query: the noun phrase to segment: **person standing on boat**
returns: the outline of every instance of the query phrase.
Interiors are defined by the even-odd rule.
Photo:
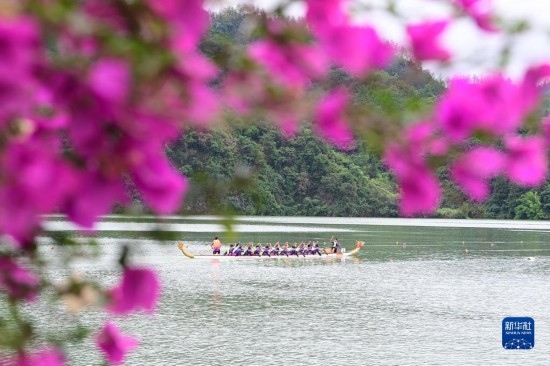
[[[332,253],[337,253],[338,251],[339,246],[340,248],[340,243],[339,243],[337,238],[334,236],[333,235],[331,239],[332,249]]]
[[[221,251],[222,244],[217,235],[211,244],[211,246],[214,255],[219,255]]]

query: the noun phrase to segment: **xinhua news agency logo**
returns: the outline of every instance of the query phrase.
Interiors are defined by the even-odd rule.
[[[502,346],[506,349],[532,349],[535,345],[534,334],[535,336],[535,321],[530,317],[505,317],[502,322]]]

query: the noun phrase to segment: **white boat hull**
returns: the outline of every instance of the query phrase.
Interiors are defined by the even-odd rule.
[[[349,252],[330,253],[328,254],[324,253],[320,255],[316,254],[302,255],[291,255],[259,256],[255,255],[251,256],[244,256],[216,255],[208,254],[204,255],[200,254],[194,255],[189,249],[187,245],[180,242],[178,242],[178,249],[187,257],[193,259],[207,259],[230,260],[259,260],[282,259],[312,259],[335,258],[341,258],[354,255],[359,252],[364,243],[362,242],[357,242],[356,248]]]

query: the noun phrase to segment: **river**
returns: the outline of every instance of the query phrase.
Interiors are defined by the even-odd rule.
[[[335,234],[349,252],[357,239],[367,243],[357,257],[344,260],[321,259],[229,261],[191,260],[181,254],[173,241],[161,243],[147,238],[145,233],[160,226],[144,219],[111,217],[97,226],[99,256],[97,261],[79,260],[71,267],[84,277],[108,284],[114,283],[120,274],[115,264],[122,245],[130,245],[132,263],[151,266],[157,270],[163,283],[162,296],[154,315],[139,314],[113,319],[122,329],[140,339],[141,346],[128,355],[126,365],[518,365],[550,365],[550,223],[483,220],[464,220],[249,217],[238,218],[232,227],[234,234],[224,234],[224,221],[214,217],[166,218],[160,228],[176,234],[196,252],[205,251],[214,236],[220,236],[223,242],[262,242],[316,240],[326,242]],[[536,320],[535,347],[531,350],[504,350],[501,344],[501,323],[506,316],[528,316]],[[101,360],[90,340],[68,347],[71,365],[99,364]],[[31,312],[42,327],[54,329],[56,322],[75,321],[58,307],[55,311],[38,303]],[[87,311],[80,318],[84,325],[98,328],[108,317],[102,312]],[[42,253],[55,263],[64,257],[65,248],[54,248],[43,238]],[[75,230],[63,221],[50,221],[47,228],[54,231]],[[68,274],[52,266],[47,272],[52,279],[64,279]]]

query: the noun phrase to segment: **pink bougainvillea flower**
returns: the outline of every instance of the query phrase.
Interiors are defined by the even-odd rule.
[[[474,95],[477,99],[477,107],[479,110],[475,128],[499,136],[515,133],[523,121],[529,111],[525,107],[525,103],[520,93],[519,86],[503,76],[502,74],[497,74],[480,80],[475,86],[477,90]]]
[[[441,194],[441,189],[438,181],[432,171],[428,168],[420,149],[416,146],[391,144],[386,150],[384,157],[385,164],[388,165],[396,177],[397,183],[400,189],[400,211],[403,215],[408,216],[433,213],[438,206]]]
[[[220,105],[218,101],[219,97],[208,85],[218,73],[218,68],[209,60],[197,51],[198,45],[208,28],[209,22],[209,15],[205,8],[202,0],[189,0],[185,1],[175,0],[147,0],[153,10],[167,21],[170,27],[170,33],[168,41],[168,45],[177,60],[175,67],[178,73],[173,76],[178,78],[178,91],[183,85],[183,102],[178,105],[169,105],[169,110],[181,110],[185,122],[195,123],[204,126],[213,120],[218,114]],[[177,98],[181,98],[181,93]]]
[[[537,136],[526,137],[524,138],[515,136],[505,139],[506,154],[505,171],[510,180],[515,183],[527,187],[539,185],[543,183],[546,177],[548,167],[546,145],[544,138]]]
[[[302,44],[293,41],[285,44],[271,40],[264,40],[253,43],[249,48],[248,52],[251,58],[266,68],[274,79],[283,86],[294,87],[303,87],[307,85],[311,79],[319,78],[325,75],[328,66],[323,54],[316,45]]]
[[[20,78],[25,76],[31,69],[35,67],[37,61],[40,60],[40,40],[38,27],[34,20],[24,17],[17,18],[7,17],[2,17],[0,20],[0,43],[2,46],[0,53],[0,80],[6,78],[11,78],[19,82],[23,82]]]
[[[60,366],[65,365],[65,359],[61,351],[55,348],[48,348],[31,354],[27,353],[21,354],[14,358],[6,361],[0,360],[0,366]]]
[[[418,151],[425,151],[426,154],[434,156],[442,156],[447,154],[450,147],[448,141],[440,136],[437,126],[431,121],[420,121],[408,126],[404,131],[406,139],[409,143],[410,146],[415,146]]]
[[[185,118],[188,123],[194,123],[200,126],[205,126],[215,119],[220,110],[220,106],[219,97],[217,93],[205,83],[200,81],[187,82],[186,97],[181,106],[181,110]]]
[[[429,214],[434,212],[438,207],[441,194],[441,189],[438,180],[430,170],[424,166],[419,166],[413,171],[398,178],[398,184],[400,188],[400,212],[405,216],[411,216],[421,214]]]
[[[340,88],[330,92],[320,101],[316,111],[315,120],[318,133],[322,137],[336,146],[342,148],[349,147],[353,140],[353,136],[349,127],[346,117],[346,109],[350,101],[350,96],[346,89]]]
[[[445,136],[455,143],[462,141],[478,131],[482,131],[500,137],[516,132],[526,116],[532,111],[533,105],[524,99],[522,91],[524,87],[514,83],[500,74],[496,74],[475,82],[465,79],[454,79],[450,82],[449,87],[437,103],[435,110],[435,119],[440,126]]]
[[[0,127],[4,127],[8,123],[15,118],[28,115],[34,106],[34,94],[38,88],[36,70],[43,60],[38,27],[34,20],[24,17],[0,17]]]
[[[40,220],[40,215],[51,213],[64,203],[74,187],[71,170],[66,162],[60,155],[59,141],[54,138],[31,136],[19,140],[13,139],[5,143],[0,158],[0,169],[3,173],[3,179],[0,188],[0,232],[9,235],[19,244],[25,243],[36,233]]]
[[[178,38],[178,52],[187,53],[195,50],[201,38],[207,30],[209,23],[209,15],[205,8],[202,0],[188,0],[184,1],[178,0],[147,0],[147,2],[155,12],[167,20],[172,27],[173,37]]]
[[[380,38],[374,28],[367,25],[356,26],[351,24],[348,16],[345,12],[344,6],[347,0],[329,0],[325,1],[313,0],[308,0],[306,18],[321,46],[329,57],[338,65],[354,76],[364,76],[373,69],[387,66],[395,54],[395,50],[391,45]]]
[[[541,99],[541,94],[544,89],[542,86],[547,85],[550,77],[550,64],[545,63],[540,65],[532,66],[526,71],[520,86],[520,94],[519,101],[523,104],[525,112],[528,113],[532,112],[538,105]]]
[[[115,29],[121,31],[126,31],[128,27],[124,18],[117,7],[114,3],[102,0],[89,0],[84,3],[83,7],[86,14],[99,24],[111,29],[109,30]]]
[[[123,274],[121,282],[118,286],[111,290],[111,301],[106,308],[112,312],[118,314],[126,314],[134,311],[141,310],[151,313],[154,311],[159,295],[159,281],[154,271],[142,268],[125,268]]]
[[[448,50],[441,46],[439,37],[449,24],[449,20],[440,20],[436,21],[429,21],[417,24],[409,24],[406,29],[408,35],[411,43],[411,47],[415,58],[420,61],[434,60],[441,61],[446,61],[450,59],[451,54]]]
[[[76,177],[78,189],[67,203],[64,208],[70,220],[86,228],[91,228],[99,216],[109,213],[112,207],[115,202],[125,203],[127,200],[127,196],[125,188],[120,179],[109,178],[100,172],[93,170],[86,172],[82,172]],[[79,193],[80,192],[85,192],[85,194]]]
[[[96,336],[95,340],[97,345],[105,355],[109,364],[118,364],[123,363],[126,353],[135,348],[140,343],[134,338],[126,335],[120,332],[116,326],[109,322],[107,322],[102,329]]]
[[[188,180],[175,170],[170,164],[165,156],[151,152],[143,156],[143,161],[132,170],[132,177],[144,200],[153,211],[159,214],[167,214],[175,212],[181,205],[184,196],[188,188]]]
[[[33,301],[36,297],[39,285],[39,280],[37,276],[25,268],[21,266],[11,258],[7,257],[0,257],[0,288],[6,292],[10,298],[22,300]]]
[[[453,79],[450,83],[445,93],[440,97],[435,108],[435,119],[441,128],[444,134],[448,137],[451,142],[459,142],[469,137],[474,129],[475,123],[479,110],[475,104],[479,101],[471,96],[477,94],[475,88],[468,80],[462,79]]]
[[[90,69],[89,74],[88,83],[92,90],[107,101],[115,103],[122,103],[127,97],[128,91],[131,87],[131,82],[130,71],[127,63],[121,60],[104,58],[96,62]]]
[[[325,0],[321,1],[317,0],[306,0],[307,6],[306,19],[309,24],[314,28],[316,32],[323,32],[323,29],[328,28],[330,29],[344,25],[348,23],[348,17],[345,11],[344,5],[349,0]]]
[[[493,21],[492,17],[491,0],[455,0],[456,2],[464,11],[467,14],[473,19],[479,28],[484,30],[488,32],[494,32],[498,30]]]
[[[395,54],[395,50],[391,45],[380,38],[375,29],[369,26],[358,26],[351,25],[347,26],[336,27],[328,31],[318,34],[318,38],[321,45],[329,57],[338,65],[354,76],[362,77],[374,69],[382,68],[388,65]]]
[[[477,147],[465,153],[451,165],[451,174],[453,179],[462,189],[466,193],[475,201],[480,202],[486,199],[489,193],[488,179],[492,178],[500,173],[504,167],[505,160],[505,156],[502,152],[490,147]]]

